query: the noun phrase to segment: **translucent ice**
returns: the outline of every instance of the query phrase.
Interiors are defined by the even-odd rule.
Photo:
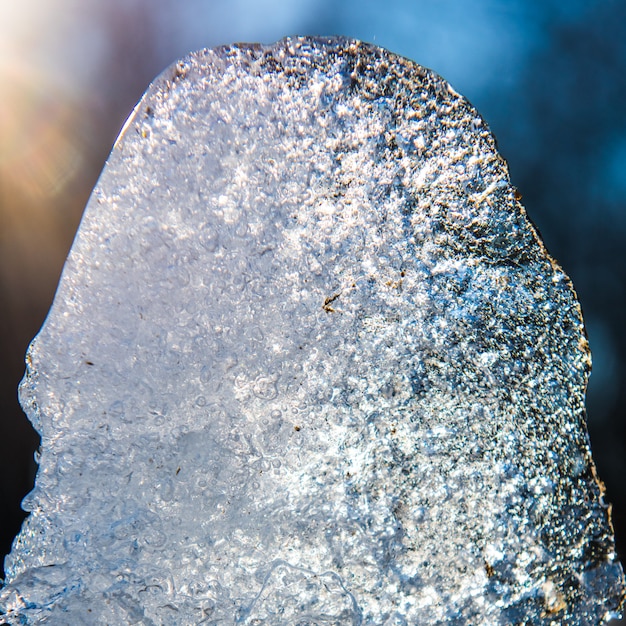
[[[546,252],[518,201],[490,132],[476,111],[436,74],[377,47],[344,39],[288,39],[271,46],[241,45],[200,52],[169,68],[146,92],[119,139],[85,212],[49,317],[31,347],[20,399],[43,439],[37,483],[24,505],[31,512],[6,561],[8,573],[0,604],[9,623],[92,624],[529,624],[598,624],[619,610],[625,592],[621,567],[616,560],[609,514],[591,458],[584,419],[584,396],[590,362],[579,306],[568,278]]]

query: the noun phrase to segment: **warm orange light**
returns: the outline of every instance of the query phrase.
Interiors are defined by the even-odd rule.
[[[67,103],[67,94],[61,95],[49,81],[25,67],[7,62],[0,64],[0,79],[4,87],[0,104],[0,174],[5,181],[25,195],[41,198],[59,193],[77,172],[80,162],[80,150],[73,139],[72,122],[72,112]]]

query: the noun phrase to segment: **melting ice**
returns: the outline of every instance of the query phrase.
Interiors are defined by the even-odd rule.
[[[165,71],[150,87],[125,126],[88,204],[47,321],[30,348],[20,400],[43,440],[36,486],[23,505],[31,512],[6,561],[8,573],[0,604],[8,623],[137,624],[550,624],[599,624],[618,612],[625,592],[622,569],[616,560],[609,513],[592,461],[584,419],[584,393],[591,364],[579,306],[570,281],[544,248],[518,201],[491,133],[473,107],[436,74],[378,47],[347,39],[293,38],[270,46],[239,45],[198,52]]]

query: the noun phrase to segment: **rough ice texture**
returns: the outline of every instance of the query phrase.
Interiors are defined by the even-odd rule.
[[[198,52],[157,78],[133,113],[89,202],[48,319],[30,349],[20,399],[43,440],[36,486],[23,505],[31,512],[6,561],[8,573],[0,604],[9,623],[90,624],[522,624],[598,624],[619,610],[624,592],[622,569],[616,560],[609,514],[590,454],[584,418],[584,394],[591,362],[578,303],[569,280],[546,252],[518,201],[491,133],[477,112],[441,78],[416,64],[376,47],[348,39],[287,39],[271,46],[239,45]]]

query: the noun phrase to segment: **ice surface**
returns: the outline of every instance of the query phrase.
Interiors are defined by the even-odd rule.
[[[125,127],[87,207],[49,316],[31,347],[20,399],[43,440],[36,486],[24,503],[31,513],[6,560],[8,575],[0,600],[8,623],[91,624],[514,624],[598,624],[619,610],[624,592],[622,569],[615,558],[610,516],[591,457],[584,419],[584,396],[590,362],[579,306],[568,278],[546,252],[519,203],[488,127],[472,107],[436,74],[379,48],[347,39],[287,39],[272,46],[240,45],[199,52],[170,68],[151,86]]]

